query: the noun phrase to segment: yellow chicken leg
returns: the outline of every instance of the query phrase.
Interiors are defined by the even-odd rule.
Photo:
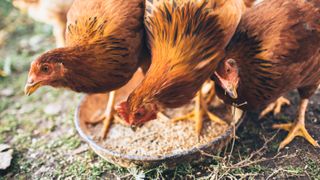
[[[203,114],[206,114],[209,118],[211,120],[219,124],[227,124],[222,119],[217,116],[213,114],[209,111],[206,103],[202,96],[202,93],[200,92],[199,91],[196,97],[196,103],[193,112],[189,113],[186,115],[185,116],[173,119],[174,122],[185,120],[193,119],[195,122],[195,130],[198,136],[199,135],[201,134],[201,132],[203,124]]]
[[[107,135],[109,129],[112,123],[112,121],[114,117],[114,112],[115,98],[116,94],[115,91],[113,91],[109,93],[109,95],[107,105],[105,110],[102,115],[101,113],[94,115],[91,122],[95,122],[95,123],[103,121],[103,125],[102,129],[100,133],[100,138],[105,139]]]
[[[281,143],[279,147],[279,149],[282,149],[292,141],[296,136],[300,136],[304,138],[311,144],[315,147],[316,147],[320,148],[320,146],[311,136],[308,132],[305,127],[305,114],[309,99],[304,99],[302,100],[301,101],[300,106],[298,110],[298,114],[295,123],[279,124],[273,125],[273,128],[276,129],[282,129],[288,131],[289,131],[289,133],[287,137]]]
[[[262,118],[271,112],[273,111],[273,114],[276,115],[280,113],[281,111],[282,106],[286,105],[290,105],[291,104],[289,100],[283,97],[278,98],[275,102],[274,102],[268,105],[267,108],[264,109],[261,113],[259,117],[260,120]]]
[[[106,136],[111,125],[111,122],[113,118],[114,112],[115,98],[116,94],[115,91],[113,91],[109,93],[109,97],[107,106],[105,111],[103,124],[103,128],[101,132],[101,137],[104,139]]]

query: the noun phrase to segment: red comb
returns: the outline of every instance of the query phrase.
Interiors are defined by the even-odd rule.
[[[116,106],[115,108],[120,117],[124,119],[126,122],[130,124],[129,120],[128,105],[126,101],[125,101],[121,103]]]

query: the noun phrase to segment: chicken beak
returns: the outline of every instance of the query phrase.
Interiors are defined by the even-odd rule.
[[[226,93],[227,94],[233,99],[237,99],[238,97],[237,89],[236,85],[235,85],[231,82],[222,78],[221,77],[216,71],[215,73],[215,77],[217,78],[218,82],[219,85],[223,88]]]
[[[25,95],[29,96],[33,94],[41,85],[39,81],[38,83],[27,83],[24,90],[25,94]]]
[[[130,125],[131,130],[135,132],[136,131],[138,127],[134,125]]]
[[[232,87],[226,89],[226,93],[233,99],[237,99],[238,98],[238,94],[236,89],[233,85]]]

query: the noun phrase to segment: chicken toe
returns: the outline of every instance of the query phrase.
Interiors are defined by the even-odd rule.
[[[207,104],[202,97],[202,94],[198,95],[200,96],[199,98],[201,107],[204,112],[209,118],[212,121],[218,124],[221,124],[222,125],[227,123],[220,118],[209,111]]]
[[[278,115],[281,111],[282,106],[289,105],[291,104],[289,100],[283,97],[278,98],[275,102],[274,102],[268,105],[268,107],[263,110],[260,115],[259,118],[260,119],[264,117],[271,112],[273,112],[274,115]]]
[[[191,119],[195,121],[195,131],[199,136],[201,133],[201,131],[203,127],[203,115],[206,114],[209,118],[212,121],[218,124],[227,124],[223,120],[209,111],[206,103],[202,96],[202,92],[198,92],[196,99],[196,103],[193,112],[189,113],[186,115],[182,117],[174,118],[173,121],[175,122],[183,120],[187,120]]]
[[[315,141],[306,129],[304,124],[299,123],[295,124],[289,123],[285,124],[277,124],[273,125],[273,128],[276,129],[282,129],[288,131],[289,131],[289,133],[287,137],[281,143],[279,147],[280,151],[282,149],[290,143],[296,136],[300,136],[304,138],[311,144],[315,147],[316,147],[320,148],[320,146],[317,141]]]
[[[307,107],[308,101],[309,100],[306,99],[302,100],[300,105],[299,110],[298,116],[295,122],[296,123],[279,124],[273,125],[273,128],[276,129],[282,129],[288,131],[289,131],[289,133],[287,137],[281,143],[279,147],[279,150],[283,149],[283,148],[291,142],[296,136],[300,136],[304,138],[311,144],[315,147],[320,148],[320,146],[316,140],[314,140],[305,127],[305,112]]]

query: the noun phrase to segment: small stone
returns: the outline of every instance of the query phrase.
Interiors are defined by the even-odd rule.
[[[73,151],[72,154],[75,155],[81,154],[89,150],[89,148],[87,144],[84,144],[82,145],[78,148]]]
[[[0,144],[0,152],[10,149],[10,146],[5,144]]]
[[[9,97],[13,95],[14,95],[14,89],[12,88],[6,88],[0,91],[0,96]]]
[[[312,122],[317,123],[318,121],[318,119],[317,118],[313,118],[312,121]]]
[[[18,112],[19,114],[23,114],[32,112],[34,110],[34,106],[29,105],[26,105],[22,106],[20,110]]]
[[[49,168],[44,166],[41,166],[43,167],[39,167],[41,168],[37,170],[34,175],[40,177],[38,176],[42,176],[40,175],[46,173],[44,172],[49,172]]]
[[[50,104],[46,106],[44,110],[44,112],[48,115],[57,115],[61,112],[62,108],[63,107],[59,104]]]
[[[0,160],[1,158],[0,165],[0,169],[3,170],[7,169],[11,164],[12,156],[13,154],[13,150],[9,148],[11,147],[10,146],[5,144],[0,144]]]

